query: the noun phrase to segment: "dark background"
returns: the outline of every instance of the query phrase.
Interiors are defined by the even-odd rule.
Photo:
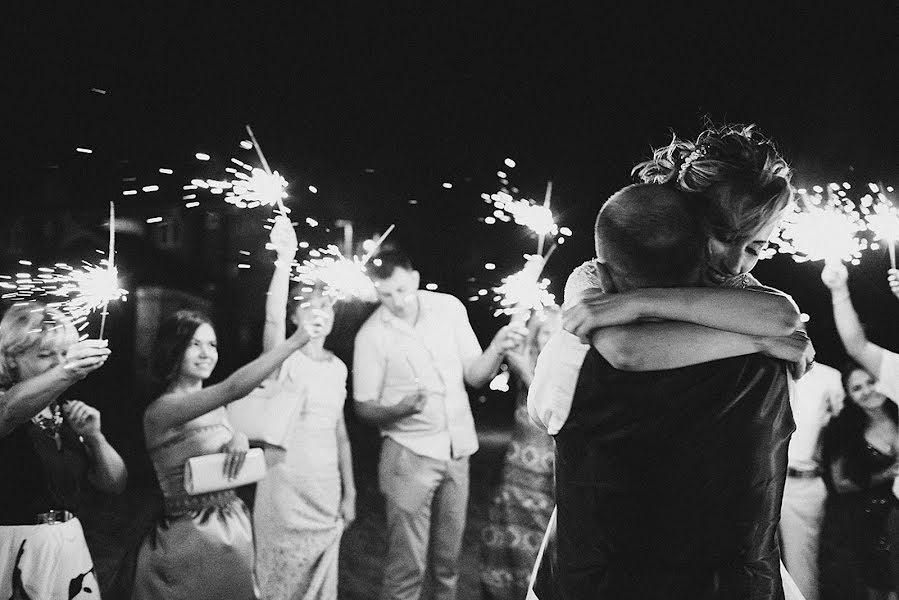
[[[132,488],[152,481],[138,423],[145,392],[139,378],[140,358],[153,340],[138,315],[140,289],[183,292],[213,311],[222,345],[218,379],[259,352],[264,298],[273,256],[263,249],[268,209],[238,211],[215,196],[199,194],[200,208],[185,209],[182,186],[195,177],[221,177],[230,156],[258,165],[252,153],[238,147],[250,122],[271,164],[290,181],[288,205],[298,221],[313,216],[321,225],[298,228],[313,247],[342,240],[338,219],[353,221],[356,244],[395,223],[392,239],[411,253],[426,281],[462,298],[518,269],[536,241],[518,226],[483,224],[490,210],[479,194],[498,190],[497,170],[505,170],[526,197],[541,198],[547,181],[553,180],[553,211],[575,234],[556,251],[546,270],[558,295],[570,270],[592,255],[592,220],[605,197],[630,182],[629,169],[676,133],[695,137],[706,119],[759,124],[795,166],[797,186],[849,181],[856,190],[873,180],[899,186],[896,67],[898,14],[894,3],[865,3],[826,10],[823,5],[751,2],[695,4],[601,3],[530,7],[524,4],[318,3],[294,2],[287,9],[263,3],[151,6],[139,10],[79,3],[40,10],[22,3],[6,6],[3,75],[6,122],[0,147],[3,169],[0,274],[18,272],[20,258],[42,264],[100,258],[94,249],[105,249],[108,202],[114,199],[120,222],[117,261],[130,301],[113,305],[106,331],[115,354],[107,366],[71,391],[102,408],[107,435],[129,462]],[[356,587],[366,591],[379,577],[376,555],[381,532],[373,474],[378,437],[348,416],[360,488],[360,520],[342,558],[342,589],[360,573]],[[810,330],[821,361],[836,365],[843,361],[818,263],[798,264],[780,255],[757,266],[759,280],[789,292],[811,317]],[[850,271],[853,300],[875,343],[899,349],[899,302],[887,291],[885,251],[867,253]],[[148,522],[144,499],[138,493],[100,514],[91,544],[125,547],[137,541]],[[372,307],[353,303],[341,305],[330,345],[349,362],[353,332]],[[477,528],[504,446],[485,446],[472,470],[484,469],[469,519]],[[477,422],[510,427],[512,396],[489,394],[491,402],[474,401]],[[468,309],[482,344],[503,324],[485,304],[472,303]],[[125,563],[119,550],[95,559],[110,572]],[[121,191],[159,184],[160,191],[123,196]],[[196,151],[212,155],[208,163],[195,160]],[[508,156],[519,164],[514,170],[502,166]]]
[[[674,132],[694,136],[706,120],[755,123],[776,140],[795,168],[797,185],[849,181],[858,189],[868,181],[898,183],[895,72],[897,10],[887,2],[832,11],[750,2],[718,7],[629,5],[532,9],[504,3],[439,8],[408,5],[341,7],[296,3],[291,9],[266,6],[114,9],[78,5],[44,11],[12,8],[7,20],[6,92],[8,121],[4,166],[3,273],[13,272],[20,257],[42,264],[62,259],[75,261],[105,247],[104,221],[110,199],[131,230],[120,232],[118,260],[126,288],[157,285],[207,298],[226,325],[221,374],[258,351],[263,297],[272,258],[264,249],[266,209],[238,211],[214,196],[199,193],[200,207],[185,210],[182,186],[195,177],[220,177],[231,155],[257,165],[253,154],[237,146],[251,122],[271,164],[291,181],[289,205],[298,221],[312,215],[322,225],[299,230],[313,246],[342,239],[334,220],[352,220],[359,241],[396,224],[391,240],[404,246],[417,262],[424,280],[461,297],[520,268],[521,254],[534,249],[534,239],[515,225],[488,226],[478,220],[490,213],[479,194],[498,190],[496,171],[503,168],[526,196],[541,198],[547,180],[554,181],[553,210],[575,235],[556,252],[546,271],[559,294],[568,271],[592,254],[592,220],[603,199],[630,180],[629,169]],[[792,294],[810,318],[820,360],[838,364],[842,358],[818,264],[800,264],[781,256],[757,266],[759,279]],[[855,302],[875,341],[896,349],[898,305],[885,284],[886,252],[869,252],[850,273]],[[128,303],[114,306],[109,332],[122,354],[151,340],[134,338]],[[485,305],[471,304],[469,312],[484,343],[501,324]],[[124,197],[121,191],[153,184],[161,190]],[[207,164],[193,158],[200,150],[213,156]],[[506,156],[518,161],[515,170],[502,166]],[[488,260],[499,265],[494,273],[483,270]],[[152,216],[164,216],[162,224],[145,223]],[[174,175],[158,174],[158,167],[173,168]]]

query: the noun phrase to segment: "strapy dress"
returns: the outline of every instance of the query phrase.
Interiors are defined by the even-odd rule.
[[[190,496],[184,489],[183,478],[185,462],[191,457],[217,453],[234,435],[223,408],[219,408],[181,426],[170,429],[149,450],[164,498],[165,512],[143,541],[138,555],[134,588],[132,598],[136,600],[248,600],[258,598],[253,573],[253,537],[248,509],[232,489]]]
[[[298,350],[283,363],[281,375],[285,386],[294,387],[299,405],[293,414],[293,423],[289,430],[284,460],[269,469],[266,476],[257,486],[253,513],[256,536],[256,571],[263,599],[313,600],[311,599],[337,599],[338,554],[344,523],[338,511],[343,492],[338,459],[337,426],[342,413],[346,396],[347,367],[334,355],[325,360],[314,360]]]

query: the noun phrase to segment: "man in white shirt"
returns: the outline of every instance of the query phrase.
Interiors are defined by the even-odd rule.
[[[489,382],[497,371],[506,352],[521,343],[524,335],[520,327],[506,326],[500,329],[486,350],[482,351],[461,301],[450,295],[419,290],[420,277],[407,257],[397,250],[382,251],[369,266],[382,305],[369,317],[356,336],[353,375],[355,407],[360,418],[380,428],[383,438],[379,467],[379,487],[385,499],[388,533],[388,552],[381,594],[382,600],[418,599],[430,556],[435,599],[448,600],[455,598],[469,487],[469,456],[479,448],[465,385],[477,388]]]
[[[822,431],[832,416],[840,411],[845,396],[839,371],[820,362],[794,385],[793,415],[796,426],[788,448],[788,469],[782,505],[780,527],[783,563],[807,600],[819,600],[818,562],[820,535],[827,492],[819,468],[819,440]]]

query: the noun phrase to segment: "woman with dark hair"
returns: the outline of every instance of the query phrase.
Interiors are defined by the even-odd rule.
[[[73,585],[86,593],[81,597],[100,598],[93,565],[77,515],[82,505],[83,493],[91,486],[103,492],[120,493],[125,488],[127,473],[123,460],[102,435],[100,412],[79,400],[59,400],[69,387],[103,365],[110,353],[105,340],[79,340],[75,328],[66,315],[37,301],[12,305],[0,321],[0,457],[0,480],[4,489],[0,496],[0,598],[66,598]]]
[[[144,540],[138,556],[133,596],[134,600],[179,598],[248,600],[259,597],[254,578],[253,536],[248,510],[232,489],[188,496],[184,482],[185,463],[189,458],[222,452],[228,454],[224,467],[226,476],[232,480],[239,474],[249,447],[246,436],[234,431],[227,419],[224,405],[247,395],[290,355],[306,343],[309,335],[300,327],[296,333],[215,385],[203,387],[218,361],[217,341],[214,328],[208,318],[195,311],[182,310],[170,316],[160,325],[151,366],[158,385],[158,395],[147,408],[143,418],[145,441],[164,496],[165,513]]]
[[[825,455],[833,488],[840,497],[834,499],[829,508],[844,512],[851,527],[847,527],[860,578],[866,587],[869,600],[879,600],[894,597],[895,585],[891,578],[890,549],[899,543],[899,539],[892,539],[887,524],[888,515],[897,502],[891,490],[897,471],[897,412],[897,406],[878,391],[876,379],[858,363],[850,361],[842,371],[842,380],[846,395],[845,405],[838,417],[832,421],[825,435]]]

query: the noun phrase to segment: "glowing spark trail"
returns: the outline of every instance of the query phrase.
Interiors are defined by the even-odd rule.
[[[338,299],[353,297],[368,301],[376,301],[376,292],[373,282],[366,273],[366,265],[383,242],[395,228],[393,224],[368,249],[363,257],[354,256],[350,259],[344,256],[336,245],[330,244],[326,248],[309,251],[310,257],[296,267],[297,274],[295,279],[312,286],[317,281],[325,285],[325,294]]]
[[[887,198],[884,194],[884,187],[881,183],[878,187],[871,183],[871,189],[877,193],[878,199],[875,203],[869,194],[862,198],[862,211],[865,215],[864,220],[868,230],[872,232],[876,239],[887,243],[889,253],[891,268],[896,269],[895,246],[899,236],[899,210]]]
[[[796,262],[814,261],[823,260],[827,263],[858,261],[861,251],[867,248],[867,241],[858,237],[866,228],[852,202],[836,198],[830,193],[832,186],[828,187],[826,200],[822,199],[821,192],[800,194],[803,206],[794,208],[793,212],[785,217],[779,236],[774,242],[778,247],[779,252],[791,255]]]

